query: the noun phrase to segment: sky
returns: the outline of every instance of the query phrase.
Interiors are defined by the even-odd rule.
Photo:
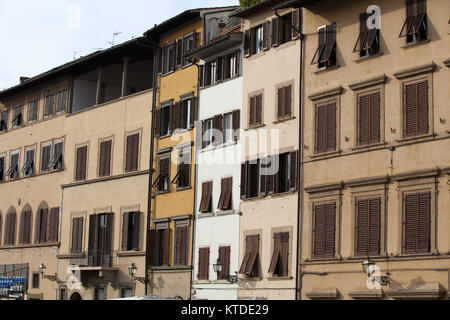
[[[115,45],[139,36],[152,27],[188,9],[197,8],[236,5],[240,4],[238,0],[126,0],[41,0],[37,1],[27,0],[0,0],[0,91],[18,84],[20,76],[31,77],[51,69],[97,50],[109,48],[113,39],[113,33],[120,32],[114,39]]]

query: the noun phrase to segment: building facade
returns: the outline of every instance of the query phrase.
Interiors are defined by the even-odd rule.
[[[448,234],[450,211],[448,169],[450,165],[448,118],[449,48],[448,1],[433,0],[423,1],[377,1],[377,7],[371,7],[372,1],[308,2],[303,10],[303,25],[305,37],[304,154],[304,201],[302,205],[303,222],[300,226],[302,249],[298,280],[302,299],[407,299],[422,298],[439,299],[448,296],[448,276],[450,241]],[[378,267],[375,281],[370,281],[360,265],[368,257]],[[382,280],[389,280],[389,286],[381,285]]]

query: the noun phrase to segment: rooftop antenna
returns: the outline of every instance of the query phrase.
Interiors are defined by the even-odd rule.
[[[110,46],[114,46],[115,44],[115,37],[121,34],[123,32],[115,32],[114,31],[113,36],[112,42],[108,41],[107,43],[112,45]]]

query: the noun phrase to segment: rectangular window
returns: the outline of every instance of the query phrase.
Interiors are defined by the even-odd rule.
[[[242,199],[259,197],[260,193],[260,160],[255,160],[251,161],[247,161],[246,163],[242,163],[241,168],[241,197]]]
[[[336,137],[337,133],[336,120],[336,103],[334,102],[329,104],[316,106],[316,135],[315,149],[316,153],[323,153],[337,150],[336,149]]]
[[[107,140],[109,141],[103,141],[100,143],[99,158],[99,177],[103,177],[110,176],[111,172],[111,158],[112,140]]]
[[[82,251],[83,228],[83,218],[81,217],[79,218],[73,218],[72,221],[72,235],[71,252],[74,253],[81,253]]]
[[[122,251],[139,251],[139,228],[140,212],[128,212],[123,214],[122,235]]]
[[[172,184],[176,184],[177,190],[186,188],[190,187],[190,182],[191,160],[191,151],[189,146],[188,148],[184,148],[180,149],[178,153],[177,168],[177,173],[173,180],[172,179]]]
[[[4,181],[5,177],[5,170],[6,166],[5,159],[5,155],[1,155],[0,158],[0,182]]]
[[[210,253],[210,249],[208,248],[200,248],[199,251],[198,273],[197,277],[199,281],[200,280],[209,280],[209,267]]]
[[[186,66],[187,65],[191,63],[186,59],[188,53],[193,50],[196,46],[196,34],[194,31],[193,33],[186,35],[183,38],[183,53],[182,66]]]
[[[120,298],[125,298],[132,297],[133,295],[133,289],[131,288],[121,288],[120,291]]]
[[[406,0],[406,19],[402,27],[399,38],[406,37],[407,44],[412,44],[420,42],[428,39],[427,31],[428,31],[427,19],[426,0]]]
[[[8,110],[2,110],[0,113],[0,132],[6,131],[7,130],[8,116]]]
[[[39,99],[35,99],[31,101],[30,101],[28,105],[28,122],[33,122],[37,120],[38,106]]]
[[[33,273],[32,276],[32,288],[35,289],[39,289],[39,285],[40,275],[39,273]]]
[[[168,155],[160,156],[158,160],[158,176],[153,185],[157,187],[157,192],[169,192],[170,190],[170,165],[171,161],[170,154]]]
[[[246,236],[246,240],[245,254],[239,273],[244,274],[251,278],[259,276],[258,259],[259,254],[259,250],[260,236],[258,235],[254,235],[250,236]]]
[[[263,25],[259,25],[259,26],[252,28],[251,31],[252,42],[251,43],[251,53],[252,55],[260,53],[263,49],[263,40],[265,35],[264,34],[264,30]]]
[[[380,121],[381,117],[380,110],[380,102],[381,104],[380,92],[376,92],[374,93],[366,94],[358,96],[358,145],[362,146],[364,145],[368,145],[380,142]]]
[[[224,142],[224,143],[228,143],[233,141],[234,137],[233,118],[233,113],[228,113],[223,116]]]
[[[92,300],[104,300],[106,299],[105,294],[105,289],[100,287],[96,287],[98,288],[94,288],[94,299]]]
[[[273,239],[274,237],[273,248],[273,253],[269,269],[269,273],[271,273],[275,276],[285,277],[288,276],[288,267],[289,245],[289,232],[284,232],[282,233],[275,233]]]
[[[218,259],[221,265],[222,265],[222,269],[218,276],[219,281],[220,280],[227,280],[229,279],[230,271],[230,250],[231,250],[230,246],[223,246],[219,247],[219,255],[218,253],[219,258]]]
[[[63,90],[58,91],[57,96],[57,106],[56,113],[62,113],[66,111],[67,99],[67,89],[63,89]]]
[[[249,126],[257,126],[262,124],[262,94],[261,94],[250,97],[249,110]]]
[[[54,149],[53,156],[49,164],[49,168],[54,171],[61,170],[63,167],[63,160],[64,142],[62,141],[58,141],[54,143]]]
[[[221,192],[219,200],[218,209],[221,210],[228,210],[232,209],[232,177],[228,178],[222,179],[221,184]]]
[[[213,119],[203,120],[203,138],[202,147],[205,148],[212,144],[213,132]]]
[[[12,124],[13,128],[15,128],[21,126],[23,122],[23,105],[19,105],[13,108],[13,115]]]
[[[372,256],[376,256],[380,254],[381,230],[381,198],[374,198],[370,199],[358,199],[356,202],[356,255],[365,257]]]
[[[318,47],[315,53],[311,64],[318,64],[319,69],[331,67],[336,65],[336,23],[334,23],[329,25],[323,26],[318,29]]]
[[[174,265],[184,265],[182,266],[188,265],[188,255],[189,233],[189,226],[188,222],[184,222],[181,226],[178,222],[176,222],[175,233],[175,237],[174,260]]]
[[[313,258],[333,258],[335,255],[335,242],[336,220],[336,203],[327,203],[329,204],[314,205],[313,235]]]
[[[35,172],[35,164],[34,166],[35,160],[35,149],[29,149],[31,150],[26,150],[25,155],[25,162],[23,168],[22,167],[21,172],[25,178],[33,175]]]
[[[171,242],[170,240],[171,234],[170,230],[167,225],[161,226],[156,225],[156,229],[150,231],[150,241],[149,260],[151,266],[170,266],[170,248]]]
[[[410,84],[405,84],[403,87],[404,94],[403,117],[403,122],[404,138],[412,137],[427,134],[429,133],[429,97],[428,92],[429,86],[427,80]]]
[[[176,63],[175,58],[175,43],[176,42],[172,41],[163,47],[163,61],[162,59],[163,66],[163,74],[166,74],[170,72],[174,71],[175,63]]]
[[[20,152],[20,151],[21,150],[19,150],[11,152],[10,157],[10,166],[6,174],[10,180],[12,180],[16,179],[19,175]]]
[[[112,234],[114,217],[114,213],[103,213],[101,214],[96,214],[90,215],[89,219],[88,256],[88,263],[90,267],[112,267]]]
[[[289,25],[286,21],[292,22],[292,16],[293,16],[292,12],[282,16],[281,20],[279,22],[279,30],[280,34],[279,36],[280,44],[282,44],[291,41],[293,33],[290,24]],[[287,23],[282,23],[284,19]]]
[[[187,100],[182,100],[180,106],[180,118],[179,129],[190,129],[191,127],[191,121],[192,123],[191,115],[192,113],[191,108],[193,108],[193,99],[185,99]]]
[[[41,173],[48,172],[50,165],[50,160],[52,148],[52,142],[48,142],[48,143],[42,145],[41,154]]]
[[[291,117],[291,109],[292,93],[292,87],[293,86],[289,85],[288,86],[282,87],[277,90],[278,91],[278,95],[277,114],[278,120],[280,120]]]
[[[164,137],[170,135],[171,131],[171,113],[172,105],[168,105],[161,108],[160,109],[160,134],[159,132],[160,137]]]
[[[81,181],[86,180],[86,178],[87,154],[88,146],[84,146],[82,147],[77,148],[76,161],[76,167],[75,180],[77,181]]]
[[[210,181],[208,182],[204,182],[202,185],[202,196],[199,210],[201,213],[205,213],[212,212],[212,191],[213,183],[214,182]]]
[[[52,116],[54,111],[55,103],[55,93],[49,93],[45,98],[44,117],[45,118]]]
[[[126,149],[126,159],[125,172],[129,172],[136,171],[138,170],[139,160],[139,133],[127,136]]]
[[[353,50],[353,52],[358,52],[360,57],[366,57],[374,55],[379,53],[379,36],[380,30],[376,28],[370,29],[368,27],[368,23],[369,13],[364,12],[359,15],[360,25],[360,32],[357,41]]]
[[[431,192],[424,192],[426,193],[406,194],[403,197],[403,253],[406,254],[425,253],[429,253],[431,248]]]

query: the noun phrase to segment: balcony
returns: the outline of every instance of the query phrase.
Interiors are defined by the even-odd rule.
[[[70,265],[75,265],[79,267],[81,271],[116,271],[119,269],[112,266],[117,265],[117,257],[114,251],[110,250],[90,250],[80,254],[75,254],[71,256],[70,261]]]

